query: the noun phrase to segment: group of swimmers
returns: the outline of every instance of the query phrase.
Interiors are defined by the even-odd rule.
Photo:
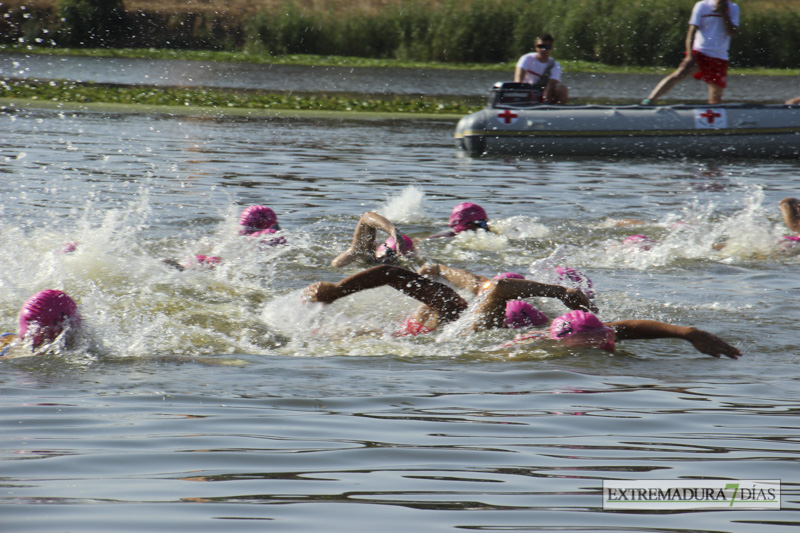
[[[414,269],[398,265],[416,257],[419,241],[435,238],[452,237],[465,232],[492,231],[486,211],[477,204],[466,202],[456,206],[451,213],[447,230],[415,241],[400,232],[390,220],[374,212],[364,213],[357,223],[350,246],[331,261],[332,266],[340,268],[356,261],[372,266],[334,283],[322,281],[310,284],[303,292],[303,302],[327,304],[357,292],[379,287],[390,287],[418,301],[420,305],[397,329],[395,336],[414,336],[432,332],[440,326],[460,319],[470,310],[469,330],[541,328],[549,324],[549,330],[540,329],[521,334],[501,348],[548,339],[574,346],[584,346],[613,351],[617,341],[637,339],[675,338],[687,340],[700,352],[716,357],[738,358],[742,352],[718,337],[701,329],[650,320],[623,320],[603,323],[596,316],[591,281],[579,271],[563,266],[556,270],[564,285],[544,283],[527,279],[518,273],[508,272],[490,278],[438,263],[426,263]],[[29,298],[20,311],[18,334],[0,335],[0,355],[16,344],[33,350],[59,339],[69,340],[79,331],[81,320],[77,304],[63,291],[45,290]],[[239,220],[240,234],[269,246],[288,244],[281,234],[276,213],[268,206],[256,205],[244,209]],[[525,300],[534,297],[557,298],[572,311],[552,320]],[[223,260],[218,257],[196,255],[189,261],[164,260],[166,264],[182,270],[198,265],[212,268]],[[786,198],[781,204],[782,213],[793,221],[795,231],[800,228],[800,201]],[[378,230],[389,236],[381,242],[378,238]],[[468,295],[473,305],[460,292]]]

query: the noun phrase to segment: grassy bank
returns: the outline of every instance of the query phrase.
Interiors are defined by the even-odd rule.
[[[544,30],[556,35],[556,57],[563,60],[632,67],[672,67],[680,61],[689,16],[694,0],[574,0],[559,2],[548,0],[354,0],[272,0],[255,3],[239,0],[184,2],[100,0],[8,0],[0,5],[0,43],[55,47],[208,50],[278,56],[303,55],[332,55],[402,61],[459,64],[506,65],[529,50],[536,35]],[[800,48],[800,6],[797,0],[739,0],[743,21],[730,49],[733,67],[798,68],[797,52]]]
[[[103,103],[126,106],[175,106],[197,108],[271,110],[299,110],[313,112],[323,112],[434,115],[463,115],[484,107],[484,101],[468,103],[443,98],[394,96],[385,98],[360,98],[349,96],[318,94],[288,94],[196,88],[170,88],[150,86],[120,86],[116,85],[59,81],[42,82],[18,80],[1,80],[0,85],[0,97],[12,101],[28,101],[66,104],[70,103],[85,104]]]

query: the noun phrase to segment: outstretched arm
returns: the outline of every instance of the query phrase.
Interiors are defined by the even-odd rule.
[[[383,286],[389,286],[408,296],[413,298],[426,305],[438,313],[440,320],[444,322],[454,320],[467,308],[467,302],[453,289],[443,284],[431,280],[410,270],[388,265],[382,265],[365,270],[343,279],[337,283],[323,282],[318,282],[308,286],[305,290],[303,296],[305,301],[325,303],[330,303],[340,298],[360,291]]]
[[[375,242],[378,228],[395,239],[398,252],[402,255],[406,254],[405,243],[395,226],[386,218],[372,211],[363,214],[356,226],[350,247],[330,262],[335,267],[342,267],[356,260],[370,261],[374,259]]]
[[[503,279],[491,282],[483,299],[475,309],[479,317],[475,324],[474,329],[484,329],[498,327],[502,327],[505,316],[507,301],[534,297],[548,297],[560,299],[570,309],[582,309],[596,311],[595,307],[584,293],[576,289],[571,289],[561,286],[520,279]]]
[[[581,290],[567,288],[559,285],[547,284],[530,280],[518,279],[503,279],[497,281],[495,286],[492,290],[493,296],[505,302],[509,300],[533,297],[548,297],[560,299],[569,309],[578,310],[597,311],[597,309],[588,297]]]
[[[779,206],[783,219],[787,227],[796,235],[800,235],[800,200],[793,198],[785,198],[780,201]]]
[[[677,338],[689,341],[699,352],[719,358],[724,355],[735,360],[742,355],[739,349],[735,348],[716,336],[706,331],[694,327],[680,326],[652,320],[623,320],[604,323],[615,330],[617,340],[649,339],[666,338]]]
[[[425,276],[439,276],[445,278],[447,281],[458,289],[468,291],[474,295],[477,295],[485,284],[491,282],[488,278],[460,269],[440,264],[426,264],[418,269],[418,273]]]

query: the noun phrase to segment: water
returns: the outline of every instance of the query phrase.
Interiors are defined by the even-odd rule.
[[[784,233],[776,202],[796,193],[797,162],[465,158],[452,147],[453,122],[278,120],[32,111],[1,114],[0,202],[0,331],[15,331],[17,310],[27,296],[47,287],[67,290],[80,304],[86,329],[79,347],[43,356],[0,360],[0,385],[3,531],[55,531],[348,531],[379,526],[385,531],[785,531],[799,525],[798,452],[798,255],[781,253],[774,242]],[[700,326],[718,334],[745,352],[739,361],[706,358],[678,339],[622,342],[616,354],[542,344],[498,353],[486,349],[514,336],[503,330],[466,335],[456,325],[417,339],[390,335],[414,303],[387,288],[358,294],[325,308],[300,304],[300,291],[313,280],[338,280],[359,268],[333,269],[328,262],[347,245],[360,213],[378,209],[414,238],[442,230],[452,207],[465,199],[483,204],[500,233],[429,241],[421,248],[425,257],[488,275],[511,269],[541,279],[553,264],[569,263],[592,277],[601,319],[646,318]],[[693,478],[782,479],[782,511],[611,512],[602,510],[602,481]],[[236,235],[240,209],[256,202],[275,208],[289,245],[261,248]],[[184,259],[198,253],[221,256],[220,267],[179,272],[162,264],[161,258]],[[651,251],[627,251],[619,242],[634,232],[658,240]],[[552,317],[566,310],[559,303],[542,299],[535,302]],[[620,229],[614,223],[624,218],[642,219],[645,225]],[[55,253],[65,242],[80,242],[72,254]]]
[[[63,79],[84,82],[157,85],[168,86],[258,89],[273,91],[344,93],[379,95],[387,94],[457,96],[481,100],[496,81],[513,81],[513,69],[505,73],[496,71],[387,68],[315,67],[293,65],[271,65],[240,63],[114,58],[95,58],[75,56],[53,56],[1,53],[0,58],[0,76],[8,78],[39,79]],[[632,74],[576,73],[566,70],[563,81],[569,88],[571,98],[577,102],[594,101],[628,103],[637,102],[648,95],[663,76],[658,74]],[[757,76],[731,73],[725,95],[725,102],[781,103],[800,94],[797,78],[792,76]],[[707,101],[706,84],[695,80],[688,80],[676,86],[667,96],[670,101],[679,103]]]

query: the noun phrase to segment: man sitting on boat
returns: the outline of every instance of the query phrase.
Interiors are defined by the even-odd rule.
[[[553,105],[563,105],[568,103],[568,88],[560,83],[562,70],[560,64],[550,56],[554,39],[550,34],[545,33],[537,37],[535,44],[536,51],[521,56],[516,65],[514,82],[530,83],[541,91],[541,102]]]

